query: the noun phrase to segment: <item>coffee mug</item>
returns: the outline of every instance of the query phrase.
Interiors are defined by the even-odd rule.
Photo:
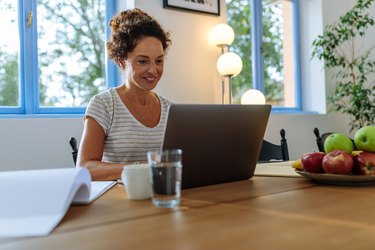
[[[122,181],[124,184],[128,199],[139,200],[143,200],[151,198],[152,192],[150,180],[148,164],[132,164],[130,165],[125,165],[122,172],[121,177]]]

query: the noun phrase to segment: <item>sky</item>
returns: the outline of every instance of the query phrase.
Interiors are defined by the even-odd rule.
[[[1,32],[0,39],[0,43],[1,49],[5,49],[5,45],[7,47],[7,51],[11,52],[15,52],[18,51],[19,43],[18,23],[17,14],[17,1],[11,0],[0,0],[0,34]],[[6,5],[10,4],[14,7],[14,11],[10,12],[9,10],[5,11],[4,6],[8,6]]]

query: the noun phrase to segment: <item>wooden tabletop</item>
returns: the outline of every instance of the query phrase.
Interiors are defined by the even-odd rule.
[[[375,249],[375,186],[347,186],[319,185],[304,178],[272,177],[256,176],[249,180],[182,190],[182,204],[175,209],[157,208],[152,205],[151,200],[135,201],[127,199],[123,185],[118,184],[89,206],[72,206],[56,229],[48,237],[24,238],[0,238],[0,249],[105,249],[253,249]]]

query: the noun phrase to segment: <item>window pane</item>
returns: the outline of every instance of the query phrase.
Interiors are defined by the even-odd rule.
[[[253,87],[252,80],[252,61],[251,56],[252,52],[251,35],[251,21],[250,0],[227,0],[227,5],[228,23],[233,29],[235,34],[235,38],[233,42],[230,46],[230,50],[234,52],[240,56],[243,62],[243,67],[241,73],[237,76],[232,79],[232,103],[240,103],[240,99],[243,93],[247,90]]]
[[[19,70],[18,66],[19,50],[19,42],[18,19],[17,17],[18,9],[17,1],[11,0],[0,0],[0,29],[2,34],[0,40],[0,106],[5,106],[9,107],[20,106],[19,99],[19,83],[18,74]]]
[[[257,83],[263,86],[265,95],[268,103],[274,106],[291,107],[295,107],[295,86],[294,57],[293,32],[293,27],[292,0],[262,0],[262,26],[263,34],[262,39],[263,45],[262,50],[264,62],[263,83]],[[253,81],[252,62],[252,29],[251,24],[252,12],[251,0],[226,0],[227,4],[228,23],[234,29],[235,35],[235,40],[229,48],[241,57],[244,65],[240,74],[232,79],[233,103],[239,103],[242,95],[246,90],[254,87]]]
[[[105,0],[90,1],[84,0],[73,1],[69,0],[57,0],[53,1],[45,0],[38,0],[38,42],[39,76],[39,92],[40,106],[69,107],[74,107],[85,106],[92,96],[105,89],[105,32],[104,28],[105,22]]]
[[[292,2],[289,0],[267,0],[263,2],[263,46],[264,68],[264,83],[265,95],[267,99],[267,103],[271,104],[275,106],[295,107],[294,88],[295,84],[293,66],[294,51],[293,40],[293,25]]]

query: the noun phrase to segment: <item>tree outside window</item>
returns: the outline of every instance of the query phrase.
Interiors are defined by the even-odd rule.
[[[267,103],[281,107],[296,107],[296,84],[298,84],[295,74],[295,67],[297,63],[296,56],[296,49],[298,45],[293,43],[295,40],[293,36],[295,35],[293,15],[292,11],[294,0],[227,0],[227,4],[228,24],[235,30],[235,39],[230,48],[233,51],[240,55],[243,61],[243,68],[241,73],[232,80],[233,103],[239,103],[242,95],[245,91],[251,88],[261,87],[266,97]],[[254,31],[257,27],[252,27],[252,25],[261,25],[262,37],[257,38],[261,45],[261,51],[254,50],[252,42]],[[253,64],[252,57],[253,53],[257,53],[261,54],[263,66],[259,68],[264,72],[252,72]],[[251,17],[256,14],[261,16],[260,24],[254,24]],[[262,82],[258,82],[254,85],[254,73],[261,74]],[[262,7],[260,13],[256,13],[257,9],[251,4],[257,1]]]
[[[75,1],[65,0],[50,1],[46,0],[26,0],[22,1],[6,0],[1,0],[0,11],[0,29],[8,36],[2,36],[0,43],[0,109],[19,107],[25,105],[25,96],[30,99],[37,96],[33,102],[36,107],[42,108],[61,107],[65,108],[80,107],[84,108],[93,96],[108,87],[106,83],[106,66],[105,47],[106,35],[105,30],[107,9],[109,5],[114,8],[114,0],[101,0],[95,1],[79,0]],[[19,13],[32,13],[32,18],[22,16],[18,18]],[[23,65],[33,65],[31,71],[25,70]],[[31,24],[25,26],[19,25],[18,21]],[[25,52],[23,58],[20,52],[22,48]],[[32,51],[25,49],[26,46],[32,47]],[[29,89],[29,85],[37,86]],[[35,31],[36,37],[30,30]],[[37,44],[33,48],[30,44]]]
[[[0,106],[19,106],[19,93],[18,76],[19,72],[18,63],[18,50],[19,44],[17,10],[18,12],[16,1],[10,0],[1,0],[0,9],[0,29],[2,32],[2,37],[0,40]]]
[[[38,38],[39,70],[40,106],[69,106],[73,107],[82,106],[86,106],[92,96],[105,89],[105,31],[104,27],[105,23],[105,1],[101,0],[96,1],[78,0],[80,1],[60,0],[56,1],[38,0]]]

